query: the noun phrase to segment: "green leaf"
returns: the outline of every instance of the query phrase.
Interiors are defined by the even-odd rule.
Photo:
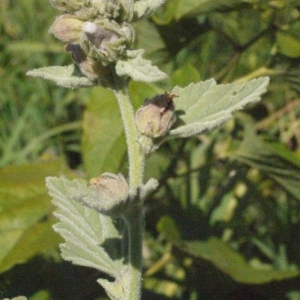
[[[300,41],[290,35],[278,31],[276,34],[276,43],[278,47],[278,51],[284,55],[289,57],[294,58],[300,57]]]
[[[120,236],[115,224],[111,218],[98,213],[97,211],[84,206],[73,199],[74,195],[84,192],[86,185],[78,180],[71,181],[65,178],[47,177],[46,182],[49,193],[53,198],[53,203],[57,208],[55,215],[60,221],[54,225],[54,230],[60,234],[65,239],[65,243],[60,245],[62,256],[65,260],[71,261],[75,264],[94,268],[104,272],[116,278],[120,269],[120,265],[118,260],[113,260],[106,251],[108,246],[107,239],[113,240],[114,239],[120,240]],[[116,252],[116,249],[110,249],[112,250]],[[113,246],[117,246],[115,243]]]
[[[145,49],[145,53],[144,55],[146,58],[151,60],[154,65],[162,65],[166,63],[168,56],[163,38],[162,38],[156,25],[148,19],[142,19],[142,20],[133,24],[134,28],[136,32],[136,40],[135,44],[137,49]],[[148,38],[143,38],[146,36]]]
[[[300,275],[300,271],[285,271],[270,269],[263,269],[255,268],[248,264],[240,254],[230,248],[227,244],[216,238],[211,238],[206,241],[199,241],[183,242],[179,247],[184,251],[195,257],[201,258],[211,262],[216,267],[226,274],[233,278],[235,281],[247,284],[262,284],[277,280],[282,280],[292,278]]]
[[[274,180],[293,196],[300,201],[300,161],[298,156],[297,156],[283,145],[278,143],[271,143],[265,142],[257,136],[251,123],[245,123],[245,137],[239,149],[234,153],[234,157],[240,161],[263,172],[265,174]]]
[[[119,111],[117,102],[113,93],[110,91],[99,87],[94,89],[93,93],[84,113],[83,124],[83,131],[82,146],[85,169],[89,178],[98,176],[105,172],[117,173],[118,172],[126,154],[126,149],[125,138],[121,118]]]
[[[180,96],[174,99],[175,107],[181,121],[185,124],[170,131],[170,135],[180,137],[188,137],[205,131],[214,129],[230,119],[233,111],[241,109],[247,104],[259,101],[261,94],[265,93],[269,81],[269,77],[263,77],[239,84],[235,83],[223,85],[217,85],[213,78],[204,82],[200,82],[196,84],[191,84],[185,88],[175,87],[172,92]]]
[[[167,216],[162,216],[164,217],[161,217],[157,225],[157,230],[165,235],[170,241],[174,242],[178,242],[180,238],[180,233],[175,222],[171,217]]]
[[[57,85],[62,87],[71,88],[90,87],[95,85],[95,83],[86,77],[82,75],[75,65],[71,65],[67,66],[58,66],[46,67],[32,70],[26,73],[28,76],[37,77],[48,80],[54,81]]]
[[[227,10],[235,7],[242,4],[252,3],[256,3],[258,1],[256,0],[229,0],[225,1],[221,0],[180,0],[177,4],[176,15],[176,19],[179,19],[185,16],[193,16],[201,14],[205,14],[218,10]]]
[[[127,60],[118,60],[116,67],[116,71],[119,76],[127,76],[131,77],[134,81],[153,82],[163,80],[167,78],[167,75],[161,71],[155,66],[152,66],[151,61],[142,58],[142,55],[145,51],[141,49],[137,50],[127,51]]]
[[[196,68],[190,64],[186,64],[181,68],[172,73],[171,82],[173,86],[179,85],[177,86],[183,86],[187,85],[191,83],[196,83],[200,81],[200,75]]]
[[[138,19],[142,18],[143,17],[147,17],[154,13],[154,12],[157,8],[163,4],[164,0],[141,0],[134,3],[134,10],[135,18]]]
[[[124,287],[129,286],[129,276],[123,276],[122,279],[122,281],[118,281],[112,282],[105,279],[98,279],[97,281],[105,290],[107,294],[111,300],[121,300],[125,298],[124,291]]]
[[[0,172],[0,270],[1,273],[11,268],[18,263],[24,263],[35,255],[46,253],[51,250],[56,249],[60,240],[58,235],[54,233],[51,227],[54,222],[52,215],[53,207],[49,197],[46,192],[44,181],[45,176],[52,176],[61,173],[67,173],[67,169],[60,159],[52,162],[4,167]]]

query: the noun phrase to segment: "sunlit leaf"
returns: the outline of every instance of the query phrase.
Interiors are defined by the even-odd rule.
[[[68,66],[58,66],[46,67],[32,70],[26,73],[28,76],[37,77],[44,79],[53,81],[59,86],[70,88],[90,87],[95,85],[95,83],[86,77],[82,75],[75,65],[70,65]]]
[[[195,84],[191,84],[184,88],[175,87],[171,93],[178,94],[178,97],[174,98],[175,108],[180,119],[180,120],[184,125],[178,127],[170,131],[170,135],[181,137],[188,137],[205,131],[214,129],[230,119],[232,116],[232,112],[241,109],[247,104],[259,101],[262,94],[266,92],[266,88],[269,82],[269,77],[263,77],[239,84],[235,83],[223,85],[224,84],[217,85],[213,79]]]
[[[53,202],[56,207],[55,216],[59,219],[58,223],[54,225],[54,230],[60,234],[65,239],[65,243],[60,245],[62,255],[65,260],[71,261],[75,264],[94,268],[102,271],[112,276],[116,277],[120,266],[117,260],[113,260],[106,251],[105,244],[109,246],[107,240],[120,239],[118,231],[114,222],[111,218],[98,213],[97,211],[84,206],[73,199],[71,196],[84,190],[85,184],[77,180],[71,181],[65,178],[48,177],[46,182],[49,193],[53,198]]]
[[[135,14],[137,19],[151,15],[157,8],[163,4],[164,0],[139,0],[141,1],[136,1],[134,5],[134,14]]]
[[[127,56],[128,56],[127,60],[118,60],[116,67],[116,71],[119,76],[130,76],[133,80],[137,81],[150,82],[154,82],[166,79],[167,75],[158,69],[158,67],[152,65],[150,61],[141,57],[145,50],[135,50],[131,51],[127,51]]]

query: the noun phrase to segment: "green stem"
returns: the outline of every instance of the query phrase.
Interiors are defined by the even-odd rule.
[[[128,289],[124,298],[124,300],[137,300],[141,299],[141,286],[142,278],[141,274],[142,266],[142,245],[143,227],[144,219],[141,205],[130,211],[125,215],[124,219],[126,223],[128,232],[128,269],[126,273],[126,276],[128,280]]]
[[[131,189],[135,189],[142,184],[143,178],[144,157],[140,150],[140,147],[138,141],[139,137],[137,129],[135,124],[135,120],[133,108],[129,98],[127,88],[123,87],[122,89],[115,90],[114,92],[118,100],[119,107],[120,109],[125,131],[127,147],[129,162],[129,185]]]
[[[128,268],[126,275],[127,280],[124,281],[125,285],[127,282],[125,300],[139,300],[141,296],[141,280],[142,258],[142,244],[143,226],[144,222],[142,206],[142,199],[136,199],[139,197],[138,188],[142,186],[143,180],[144,155],[140,152],[139,136],[135,121],[133,108],[129,98],[127,88],[123,84],[123,88],[119,88],[114,91],[118,101],[121,113],[125,131],[129,163],[129,183],[132,200],[134,204],[126,213],[124,217],[127,226],[128,236]]]

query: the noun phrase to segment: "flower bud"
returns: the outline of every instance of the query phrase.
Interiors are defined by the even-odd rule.
[[[117,174],[118,175],[106,172],[99,176],[90,180],[90,187],[94,193],[97,200],[98,204],[94,206],[97,210],[104,214],[108,215],[114,218],[120,217],[124,211],[126,207],[127,202],[129,193],[129,187],[125,179],[121,173]]]
[[[90,182],[91,187],[95,190],[96,193],[99,198],[100,199],[104,201],[117,201],[115,202],[121,201],[127,198],[129,190],[128,184],[127,183],[125,179],[121,173],[116,174],[118,175],[112,173],[106,172],[101,175],[101,176],[94,178],[91,179]]]
[[[81,73],[91,80],[94,81],[98,81],[101,85],[105,87],[110,85],[111,83],[112,77],[111,70],[109,66],[103,66],[101,62],[101,61],[94,60],[93,58],[87,56],[81,47],[77,44],[68,44],[66,47],[66,51],[67,51],[72,53],[72,57],[74,61],[80,69]]]
[[[82,33],[82,27],[83,21],[79,20],[74,16],[69,14],[65,14],[60,16],[55,20],[49,31],[57,38],[65,42],[69,43],[73,43],[79,41],[81,33]]]
[[[174,107],[173,98],[177,96],[176,94],[170,94],[166,92],[165,94],[159,95],[151,99],[146,99],[144,104],[136,113],[136,123],[139,130],[143,135],[153,138],[163,137],[169,130],[174,123],[176,119],[174,112]]]
[[[103,52],[107,51],[106,50],[105,47],[105,43],[110,42],[116,41],[118,39],[118,35],[111,31],[109,31],[103,28],[103,27],[91,22],[85,22],[82,27],[82,29],[85,33],[92,44],[98,49]]]

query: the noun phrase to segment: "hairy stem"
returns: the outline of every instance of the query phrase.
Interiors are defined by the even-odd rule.
[[[132,105],[129,98],[128,93],[127,87],[123,87],[114,91],[115,94],[118,100],[119,107],[120,109],[125,131],[127,147],[129,163],[129,185],[131,189],[136,188],[142,184],[143,178],[144,157],[140,150],[140,145],[139,147],[138,141],[139,135],[135,123],[134,113]]]
[[[136,204],[125,214],[124,219],[127,226],[128,238],[128,268],[127,273],[128,285],[126,288],[126,296],[124,296],[124,300],[138,300],[141,296],[141,280],[142,258],[142,238],[144,221],[142,207],[142,199],[135,199],[141,195],[139,195],[138,188],[142,186],[143,178],[144,156],[141,152],[138,140],[139,137],[135,121],[133,108],[128,95],[127,87],[118,88],[114,91],[118,101],[121,113],[125,131],[129,163],[129,183],[131,195],[132,199]]]
[[[128,255],[128,269],[127,274],[129,281],[128,291],[126,291],[126,297],[124,297],[124,300],[137,300],[141,299],[141,285],[142,255],[142,246],[143,226],[144,220],[142,210],[140,205],[133,210],[128,212],[124,217],[125,222],[127,226],[128,234],[128,246],[129,250]]]

